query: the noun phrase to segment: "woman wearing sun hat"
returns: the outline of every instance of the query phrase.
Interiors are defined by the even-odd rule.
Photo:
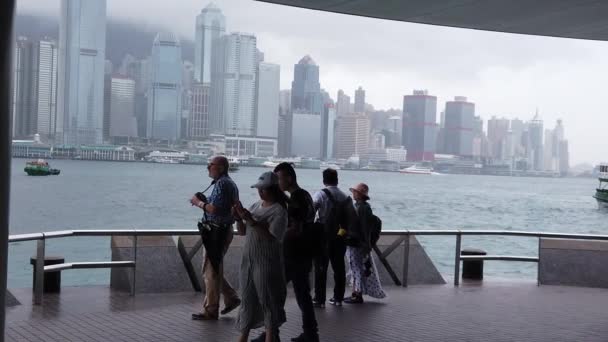
[[[355,201],[355,207],[359,223],[360,231],[357,238],[358,242],[356,246],[348,246],[346,254],[350,267],[349,275],[351,284],[353,290],[350,298],[345,299],[344,303],[355,304],[359,304],[363,303],[363,295],[368,295],[375,298],[383,298],[387,296],[382,289],[376,267],[371,254],[371,228],[373,217],[373,213],[369,203],[369,188],[365,183],[361,183],[350,189]]]

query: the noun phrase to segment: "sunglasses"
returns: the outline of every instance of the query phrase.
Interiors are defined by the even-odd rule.
[[[207,169],[210,169],[211,167],[219,165],[218,163],[208,163],[207,165]]]

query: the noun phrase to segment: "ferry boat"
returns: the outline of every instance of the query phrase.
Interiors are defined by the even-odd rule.
[[[600,205],[608,206],[608,163],[601,163],[600,166],[598,181],[599,179],[599,185],[594,196]]]
[[[406,168],[399,171],[400,173],[409,174],[429,175],[433,174],[433,172],[432,168],[428,167],[420,166],[416,165],[412,165],[412,166]]]
[[[24,171],[30,176],[38,176],[59,175],[61,170],[49,168],[51,167],[46,161],[42,159],[37,159],[39,160],[31,161],[27,162]]]
[[[229,165],[229,171],[232,172],[238,171],[241,164],[242,163],[240,159],[236,157],[228,157]]]

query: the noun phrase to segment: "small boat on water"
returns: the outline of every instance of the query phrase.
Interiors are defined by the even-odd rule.
[[[339,170],[341,169],[339,165],[335,163],[327,162],[323,162],[322,164],[321,162],[320,169],[322,170],[326,170],[324,169],[330,168],[335,170]]]
[[[595,199],[597,200],[599,204],[604,206],[608,206],[608,163],[601,163],[600,166],[600,170],[598,179],[599,181],[599,185],[594,196]]]
[[[235,157],[228,157],[229,165],[229,172],[234,172],[239,170],[241,164],[241,160],[239,158]]]
[[[24,171],[30,176],[40,176],[57,175],[61,174],[59,169],[54,169],[50,168],[50,165],[46,161],[42,159],[37,159],[39,160],[31,161],[27,162]]]
[[[273,161],[267,161],[261,164],[265,167],[271,168],[274,168],[280,163]]]
[[[401,173],[408,174],[429,175],[434,174],[432,168],[428,167],[420,166],[416,165],[412,165],[412,166],[406,168],[399,171]]]

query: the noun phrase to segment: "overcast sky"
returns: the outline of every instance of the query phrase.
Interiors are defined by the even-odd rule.
[[[338,89],[342,89],[353,98],[356,87],[361,86],[366,90],[366,101],[379,109],[402,108],[403,95],[411,93],[413,89],[428,89],[430,94],[438,96],[438,118],[447,101],[456,96],[465,96],[476,105],[476,113],[486,120],[494,116],[530,120],[537,108],[546,127],[553,128],[558,117],[564,120],[566,136],[570,142],[571,163],[608,161],[608,103],[608,42],[600,42],[494,33],[379,20],[293,8],[247,0],[215,0],[227,19],[227,31],[254,33],[258,39],[258,48],[264,52],[266,61],[281,64],[281,84],[284,89],[290,88],[294,64],[307,53],[320,65],[320,83],[335,99]],[[194,37],[195,17],[208,2],[204,0],[176,0],[171,2],[152,0],[108,0],[108,15],[170,30],[190,39]],[[59,0],[18,0],[18,13],[58,16]]]

